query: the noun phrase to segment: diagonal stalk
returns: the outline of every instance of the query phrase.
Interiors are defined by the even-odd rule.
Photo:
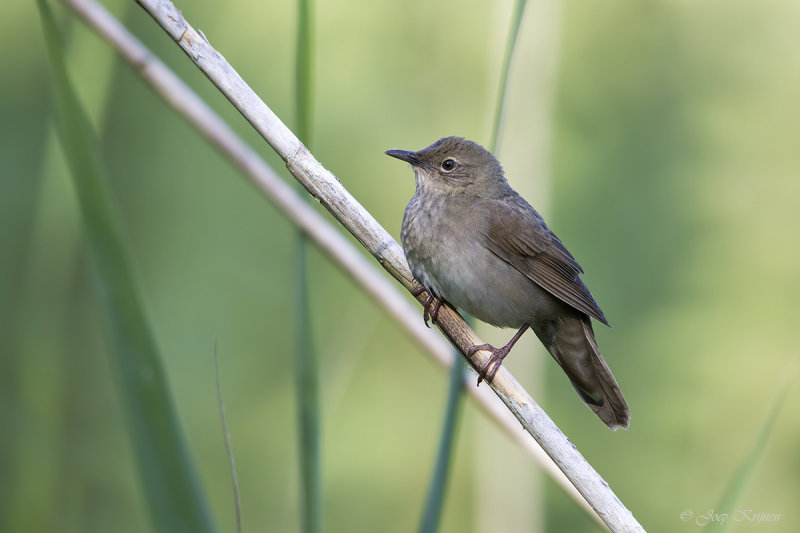
[[[197,30],[190,26],[178,9],[169,0],[137,0],[188,56],[247,119],[256,130],[284,160],[290,172],[376,258],[382,266],[410,291],[416,292],[417,285],[408,267],[401,248],[383,227],[359,204],[334,175],[320,164],[300,141]],[[522,424],[524,428],[540,445],[600,516],[612,531],[644,531],[639,524],[610,488],[547,415],[505,368],[501,367],[491,384],[491,389]],[[468,360],[473,369],[482,367],[490,357],[483,351],[466,356],[467,349],[477,344],[483,344],[458,313],[446,307],[440,311],[437,326]],[[421,303],[428,295],[423,291],[416,296]]]
[[[411,312],[407,303],[383,277],[373,275],[373,267],[328,223],[292,192],[250,148],[168,69],[137,41],[101,6],[92,0],[64,0],[120,51],[172,106],[187,117],[198,130],[234,161],[291,220],[314,238],[315,243],[340,265],[405,327],[409,333],[445,366],[450,366],[452,361],[444,344],[418,321],[418,312]],[[354,199],[328,171],[323,168],[200,33],[190,27],[178,10],[168,1],[137,0],[142,5],[254,127],[284,159],[295,177],[347,228],[392,276],[406,288],[413,291],[417,288],[398,245]],[[475,372],[471,373],[467,385],[471,395],[557,480],[569,480],[565,488],[578,502],[585,501],[613,530],[642,531],[641,527],[601,478],[505,368],[501,368],[489,389],[475,387]],[[470,346],[482,343],[457,314],[445,308],[439,313],[439,327],[462,353]],[[480,352],[470,359],[472,367],[480,367],[485,361]],[[549,468],[541,453],[546,453],[558,470]],[[520,422],[530,438],[518,430]],[[506,405],[501,408],[492,392]],[[417,299],[425,300],[424,292]]]

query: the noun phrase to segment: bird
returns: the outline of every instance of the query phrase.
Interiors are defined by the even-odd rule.
[[[420,151],[388,150],[387,155],[409,163],[415,172],[415,192],[405,210],[401,228],[401,241],[410,270],[428,294],[423,306],[423,319],[435,321],[444,302],[494,326],[518,329],[507,345],[498,348],[485,344],[469,347],[467,356],[484,349],[493,354],[479,371],[478,384],[485,380],[490,382],[515,343],[530,328],[563,370],[581,399],[612,430],[629,427],[630,411],[618,384],[597,346],[591,318],[609,327],[607,319],[580,277],[583,270],[561,241],[548,227],[540,214],[509,185],[500,162],[484,147],[467,139],[453,136],[442,138]]]

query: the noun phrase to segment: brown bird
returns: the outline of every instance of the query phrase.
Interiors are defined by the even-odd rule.
[[[530,327],[564,371],[582,400],[612,429],[628,427],[630,415],[627,404],[615,379],[597,347],[590,317],[608,325],[606,318],[579,276],[583,270],[535,209],[510,187],[500,164],[492,154],[476,143],[457,137],[446,137],[419,151],[389,150],[386,154],[410,163],[415,171],[416,191],[405,211],[401,232],[402,242],[411,271],[430,294],[424,306],[424,320],[435,319],[443,300],[494,326],[520,328],[507,345],[499,349],[487,344],[470,347],[469,352],[488,349],[493,355],[480,371],[478,382],[491,380],[516,341]]]

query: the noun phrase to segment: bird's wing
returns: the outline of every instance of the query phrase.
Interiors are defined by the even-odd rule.
[[[490,201],[486,207],[494,211],[495,216],[488,216],[490,222],[484,233],[484,244],[486,248],[554,296],[578,310],[608,325],[607,320],[587,288],[579,277],[583,270],[554,233],[548,228],[539,214],[519,196]],[[503,216],[496,216],[497,212],[502,212]]]

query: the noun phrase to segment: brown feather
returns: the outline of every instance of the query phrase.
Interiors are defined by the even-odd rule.
[[[499,200],[490,200],[490,208],[500,210],[504,213],[503,217],[489,217],[490,223],[486,232],[484,244],[493,254],[514,267],[528,278],[565,303],[609,326],[603,313],[587,288],[579,277],[583,270],[574,258],[555,235],[546,225],[539,214],[523,199],[516,194]]]

